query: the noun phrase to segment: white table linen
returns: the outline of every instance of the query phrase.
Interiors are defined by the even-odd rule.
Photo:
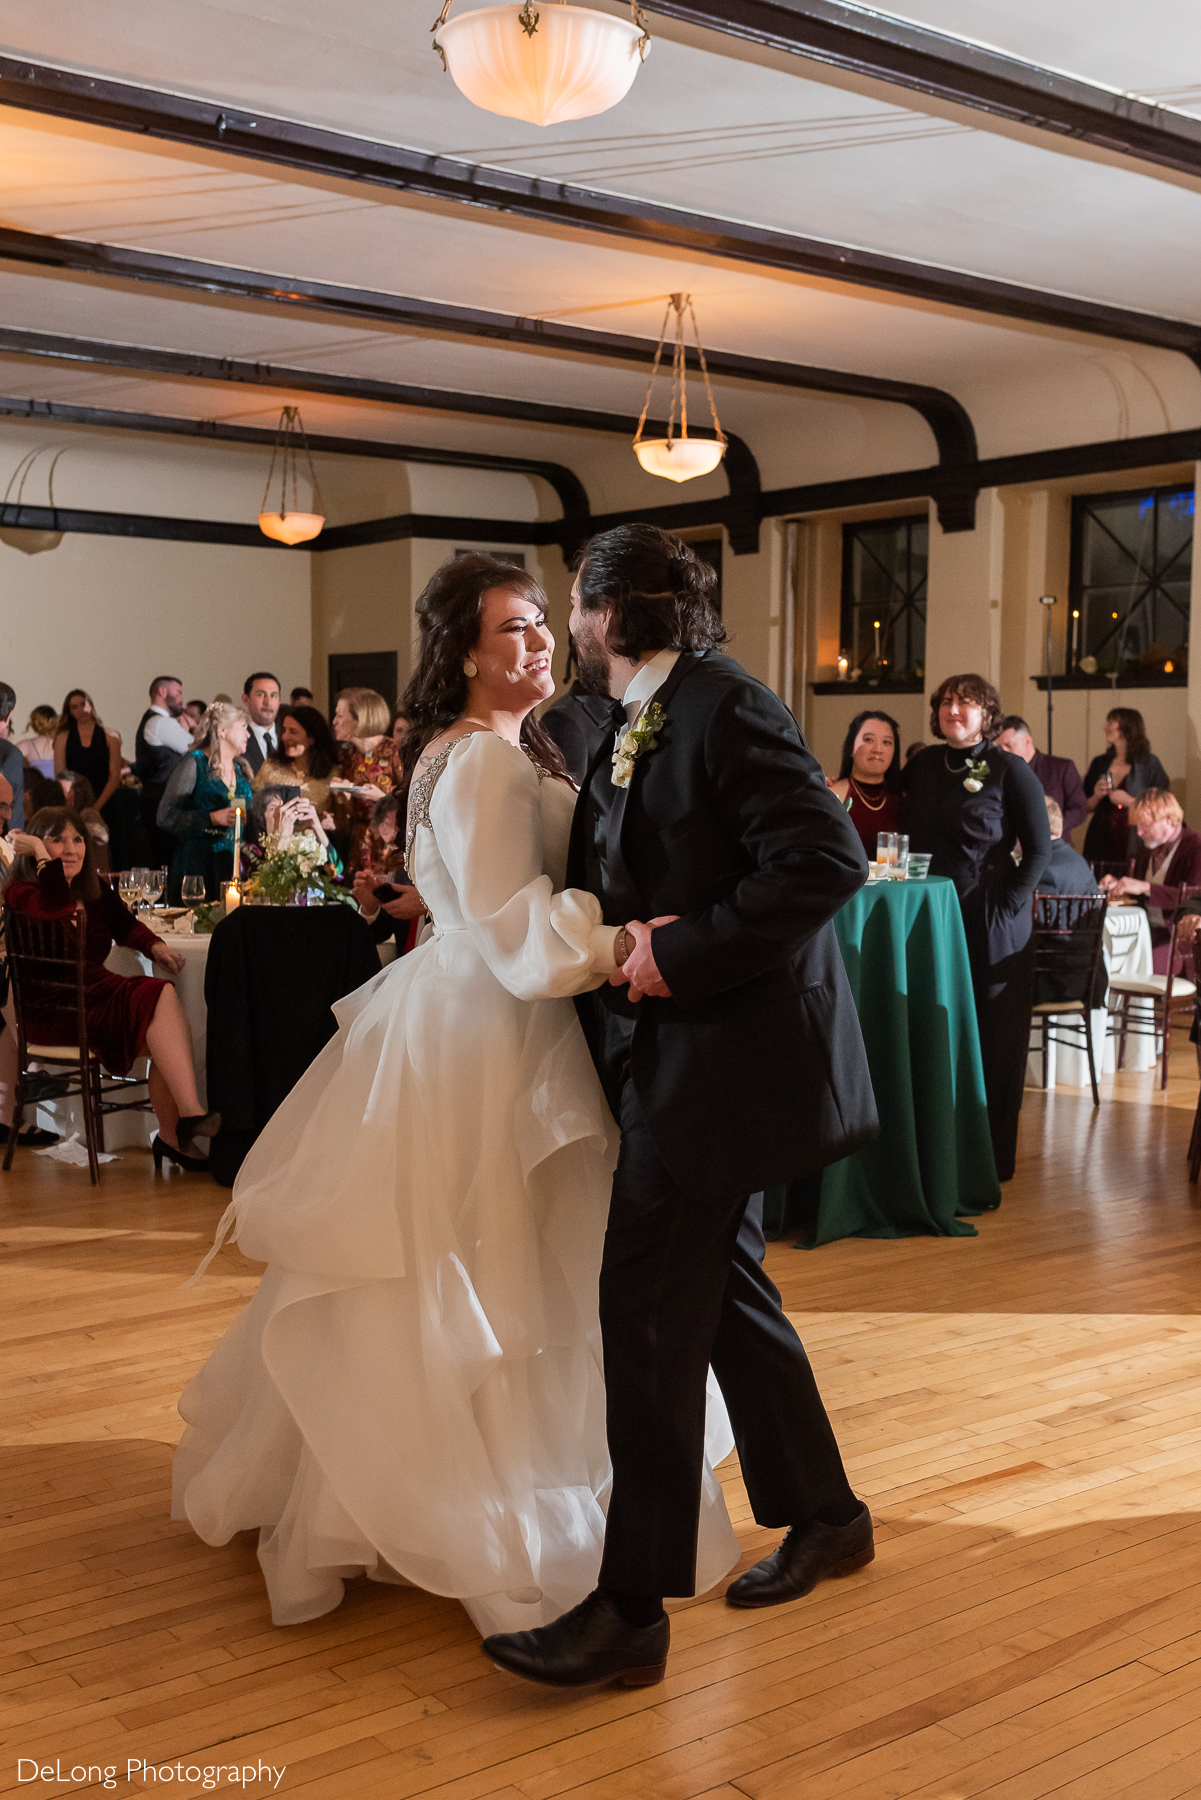
[[[1103,955],[1108,974],[1141,977],[1152,973],[1152,949],[1150,927],[1145,910],[1138,906],[1111,906],[1107,912],[1103,942]],[[1088,1064],[1083,1042],[1056,1042],[1053,1036],[1049,1045],[1047,1086],[1089,1087]],[[1116,1071],[1117,1038],[1108,1033],[1112,1015],[1101,1007],[1090,1012],[1090,1024],[1097,1075]],[[1124,1072],[1144,1072],[1157,1066],[1156,1042],[1149,1034],[1127,1037]],[[1042,1087],[1041,1023],[1037,1017],[1032,1028],[1026,1085]],[[1135,1000],[1130,1008],[1133,1016],[1143,1013],[1149,1019],[1149,1003]]]

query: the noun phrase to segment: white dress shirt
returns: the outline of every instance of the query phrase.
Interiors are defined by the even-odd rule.
[[[277,753],[277,741],[275,737],[275,725],[263,726],[251,721],[249,727],[251,733],[254,737],[264,761],[274,758]]]
[[[633,724],[642,710],[664,683],[681,653],[670,649],[662,649],[640,667],[625,691],[622,701],[629,723]]]
[[[154,704],[150,709],[151,716],[147,721],[143,732],[144,742],[153,747],[167,747],[182,755],[191,751],[193,744],[191,731],[178,720],[170,715],[166,708]]]

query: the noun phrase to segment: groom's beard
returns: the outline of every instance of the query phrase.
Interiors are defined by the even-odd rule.
[[[610,687],[611,659],[606,648],[596,640],[580,636],[574,640],[580,682],[586,693],[611,698]]]

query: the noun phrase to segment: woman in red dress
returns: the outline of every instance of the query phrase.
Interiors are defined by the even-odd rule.
[[[344,870],[349,881],[368,864],[370,822],[375,805],[396,787],[396,746],[389,735],[390,715],[386,701],[376,691],[364,688],[347,688],[338,693],[332,723],[333,736],[341,745],[341,764],[337,777],[331,784],[336,823],[341,831],[349,831]],[[351,786],[359,790],[353,794],[348,791]]]
[[[104,964],[115,942],[142,953],[169,974],[179,973],[184,960],[136,919],[113,888],[99,879],[84,822],[72,809],[58,807],[38,811],[25,832],[14,832],[9,840],[17,854],[3,895],[7,907],[37,917],[71,920],[80,901],[86,909],[86,1011],[89,1042],[110,1074],[125,1075],[138,1057],[150,1058],[149,1093],[159,1126],[153,1146],[156,1169],[165,1158],[187,1169],[206,1170],[208,1160],[188,1154],[193,1138],[214,1136],[220,1125],[220,1115],[202,1112],[196,1088],[190,1029],[171,982],[151,977],[125,977],[109,971]],[[27,1019],[27,1035],[37,1041],[37,1020]]]
[[[896,790],[901,770],[899,725],[890,715],[864,710],[852,720],[845,739],[838,779],[827,779],[827,785],[843,803],[871,861],[876,859],[877,837],[880,832],[904,832],[904,796]]]

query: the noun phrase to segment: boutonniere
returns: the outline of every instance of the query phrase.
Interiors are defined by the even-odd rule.
[[[640,756],[656,747],[658,734],[665,721],[664,709],[656,702],[652,701],[633,724],[619,737],[612,760],[612,782],[615,787],[629,787],[635,764]]]
[[[969,759],[965,766],[965,778],[962,785],[969,793],[976,793],[981,791],[990,771],[986,760],[975,760]]]

